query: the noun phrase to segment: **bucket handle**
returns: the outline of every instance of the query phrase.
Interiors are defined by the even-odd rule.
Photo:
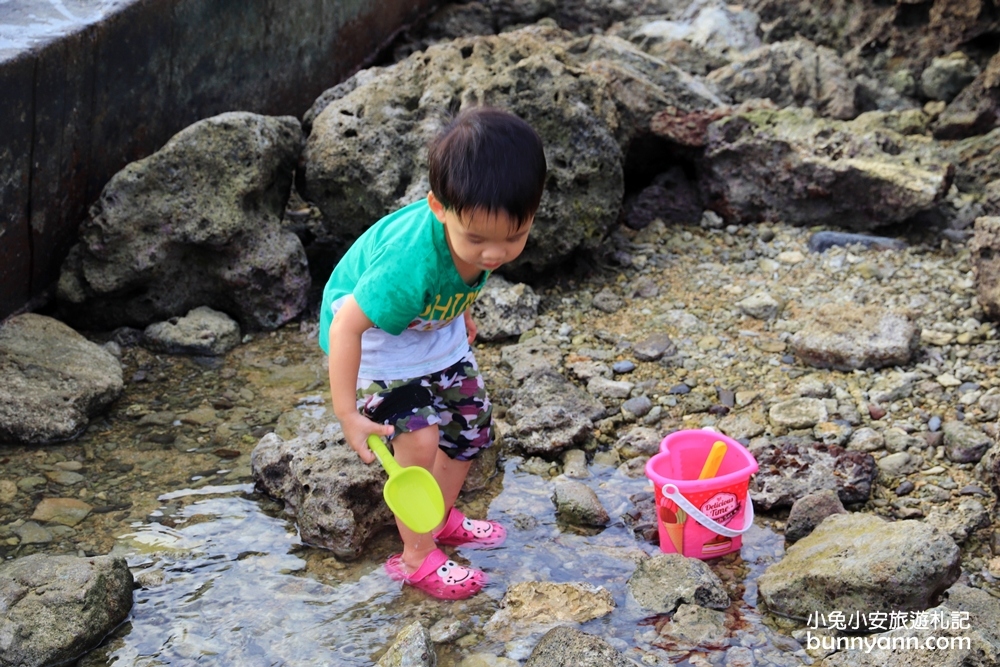
[[[753,524],[754,513],[752,501],[748,492],[746,499],[746,508],[744,514],[744,526],[740,529],[733,529],[718,523],[704,514],[681,494],[678,488],[674,484],[668,483],[663,485],[662,490],[663,496],[672,500],[691,517],[704,527],[714,532],[731,538],[740,536],[749,530]]]

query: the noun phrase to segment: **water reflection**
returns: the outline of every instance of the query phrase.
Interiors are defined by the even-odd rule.
[[[507,643],[478,634],[509,585],[523,581],[585,582],[609,589],[618,607],[612,614],[580,626],[648,664],[700,664],[694,652],[664,650],[656,629],[663,619],[651,619],[627,597],[626,583],[639,559],[658,548],[635,540],[620,517],[630,506],[628,497],[647,488],[646,479],[633,479],[614,469],[593,469],[597,474],[587,480],[611,515],[611,524],[595,535],[576,534],[559,525],[552,499],[553,481],[520,470],[517,458],[506,461],[502,491],[491,500],[472,496],[469,504],[489,502],[488,515],[509,526],[508,541],[501,549],[457,552],[460,557],[485,570],[491,581],[484,594],[460,603],[435,601],[388,579],[381,567],[383,559],[398,546],[396,537],[388,534],[376,540],[366,560],[342,564],[325,552],[302,544],[292,521],[268,507],[271,501],[253,496],[250,484],[182,490],[158,496],[164,507],[121,537],[115,551],[125,554],[145,587],[137,591],[130,623],[120,629],[115,638],[80,664],[145,667],[205,663],[235,665],[371,665],[403,627],[418,618],[427,628],[441,618],[460,622],[468,633],[456,644],[439,647],[441,666],[455,665],[468,653],[485,652],[525,660],[544,628]],[[771,652],[798,649],[782,637],[775,641],[756,613],[756,577],[783,552],[781,537],[757,526],[745,536],[742,559],[733,554],[721,567],[739,574],[746,592],[738,605],[744,628],[729,641],[731,646],[748,646]],[[699,654],[713,664],[722,664],[727,645]]]

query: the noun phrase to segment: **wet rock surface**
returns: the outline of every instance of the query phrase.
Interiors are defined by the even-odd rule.
[[[781,562],[769,568],[759,580],[762,599],[773,612],[803,620],[821,608],[849,609],[867,614],[885,609],[920,610],[928,608],[939,594],[956,581],[959,575],[959,549],[950,537],[923,523],[912,521],[888,522],[865,514],[847,514],[828,517],[809,535],[790,547]]]
[[[0,609],[5,610],[0,625],[0,658],[5,664],[35,667],[66,662],[91,649],[126,618],[133,604],[132,593],[133,577],[124,558],[105,556],[88,558],[34,554],[11,562],[0,563]]]
[[[718,577],[705,562],[675,554],[659,554],[640,562],[628,582],[628,590],[639,605],[652,613],[667,614],[674,612],[684,603],[717,609],[727,609],[730,604],[729,595]]]
[[[124,388],[121,364],[114,356],[58,320],[30,313],[13,317],[0,324],[0,442],[43,443],[69,439],[79,434],[93,417],[101,413],[120,396]]]

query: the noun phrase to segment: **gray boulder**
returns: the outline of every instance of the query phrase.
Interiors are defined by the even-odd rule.
[[[953,99],[946,109],[937,119],[934,125],[934,136],[939,139],[958,139],[986,133],[995,128],[1000,117],[1000,53],[993,56],[983,71]],[[956,84],[966,79],[963,74]]]
[[[958,579],[960,572],[960,549],[950,537],[925,523],[911,520],[888,522],[869,514],[846,514],[829,516],[813,532],[790,547],[782,560],[768,568],[758,581],[761,598],[770,610],[778,614],[804,619],[820,610],[850,610],[866,615],[887,610],[911,611],[927,609],[939,595]]]
[[[493,274],[489,279],[471,309],[471,313],[478,328],[478,337],[487,341],[494,341],[517,336],[535,327],[540,299],[530,287],[522,283],[512,284],[500,276]]]
[[[377,73],[317,113],[302,159],[303,193],[321,209],[328,235],[355,238],[382,215],[427,195],[426,143],[441,130],[449,112],[478,102],[506,108],[528,121],[542,136],[549,168],[545,194],[535,218],[532,234],[524,253],[503,272],[515,276],[541,271],[581,248],[595,248],[605,231],[616,222],[623,194],[622,152],[613,134],[617,111],[604,83],[584,70],[562,44],[567,34],[538,26],[495,36],[465,38],[433,46]]]
[[[611,36],[591,35],[577,40],[568,46],[588,73],[601,81],[610,93],[617,110],[617,126],[615,134],[623,150],[627,150],[632,139],[646,135],[652,117],[669,106],[680,114],[713,109],[722,105],[726,102],[699,78],[692,76],[673,64],[648,54],[626,40]]]
[[[810,312],[805,326],[791,337],[790,345],[795,354],[806,364],[818,368],[830,368],[843,371],[890,366],[905,366],[919,347],[920,330],[906,314],[889,311],[877,306],[857,306],[850,304],[829,304]]]
[[[562,626],[548,631],[537,644],[523,667],[565,667],[571,665],[575,667],[637,667],[637,663],[632,661],[602,638],[573,628]]]
[[[506,444],[529,455],[553,456],[568,448],[583,442],[593,430],[593,421],[604,416],[605,408],[598,400],[559,374],[551,371],[533,375],[517,391],[514,405],[508,409],[506,420],[514,425],[504,436]]]
[[[105,556],[87,558],[34,554],[0,564],[0,660],[0,664],[22,667],[39,667],[71,661],[95,646],[126,618],[132,606],[133,577],[124,558]]]
[[[857,84],[849,75],[843,62],[833,49],[817,45],[806,39],[800,37],[792,40],[765,45],[737,58],[731,63],[710,73],[707,77],[708,81],[737,103],[759,98],[771,99],[779,107],[793,106],[813,108],[821,115],[844,120],[857,116]]]
[[[718,609],[727,609],[730,604],[730,598],[721,580],[704,561],[674,553],[655,555],[640,561],[627,583],[628,590],[633,599],[644,609],[656,614],[668,614],[673,612],[683,603]]]
[[[973,239],[969,245],[977,291],[978,300],[988,318],[995,321],[1000,319],[1000,217],[981,217],[976,220]]]
[[[48,317],[29,313],[13,317],[0,324],[0,442],[41,444],[73,438],[86,427],[91,417],[102,412],[121,395],[124,386],[120,362],[107,350],[91,342],[63,323]]]
[[[873,483],[879,471],[872,456],[863,452],[846,450],[835,445],[826,445],[804,438],[785,436],[754,448],[753,453],[760,468],[751,481],[750,492],[753,502],[761,509],[790,506],[800,498],[825,489],[835,490],[843,504],[866,502],[870,497]]]
[[[286,512],[295,517],[303,541],[332,551],[336,557],[351,561],[361,555],[368,540],[381,529],[393,523],[393,515],[382,500],[382,490],[387,477],[378,464],[365,465],[345,442],[338,423],[327,425],[322,433],[310,432],[286,441],[272,432],[261,439],[251,454],[252,474],[258,487],[272,497],[284,501]]]
[[[978,65],[960,50],[944,56],[933,58],[929,66],[924,69],[920,77],[921,91],[927,98],[949,102],[977,77],[980,72]]]
[[[575,480],[565,480],[556,484],[553,498],[556,508],[556,512],[559,517],[570,524],[588,527],[605,526],[610,520],[609,514],[600,501],[593,489],[582,482]]]
[[[951,186],[953,169],[950,163],[928,151],[920,142],[884,127],[873,129],[861,123],[816,118],[811,109],[789,109],[777,110],[762,109],[734,114],[708,125],[702,184],[705,203],[731,223],[779,219],[795,225],[825,225],[863,231],[904,221],[922,212],[936,210]]]
[[[239,344],[241,338],[239,325],[226,314],[204,306],[192,310],[183,317],[176,317],[164,322],[151,324],[144,330],[143,343],[150,350],[172,354],[216,356],[223,355]]]
[[[59,310],[71,324],[109,330],[123,325],[143,327],[205,305],[231,314],[247,330],[273,329],[297,316],[305,306],[310,281],[305,254],[298,237],[280,227],[302,141],[300,123],[293,117],[270,117],[235,111],[199,121],[178,133],[153,155],[128,165],[108,182],[80,230],[80,240],[63,264],[57,295]]]

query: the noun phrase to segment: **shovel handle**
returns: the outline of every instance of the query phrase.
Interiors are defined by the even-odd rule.
[[[375,434],[370,434],[367,439],[367,443],[369,447],[375,455],[386,472],[391,477],[402,469],[392,456],[381,437]]]

